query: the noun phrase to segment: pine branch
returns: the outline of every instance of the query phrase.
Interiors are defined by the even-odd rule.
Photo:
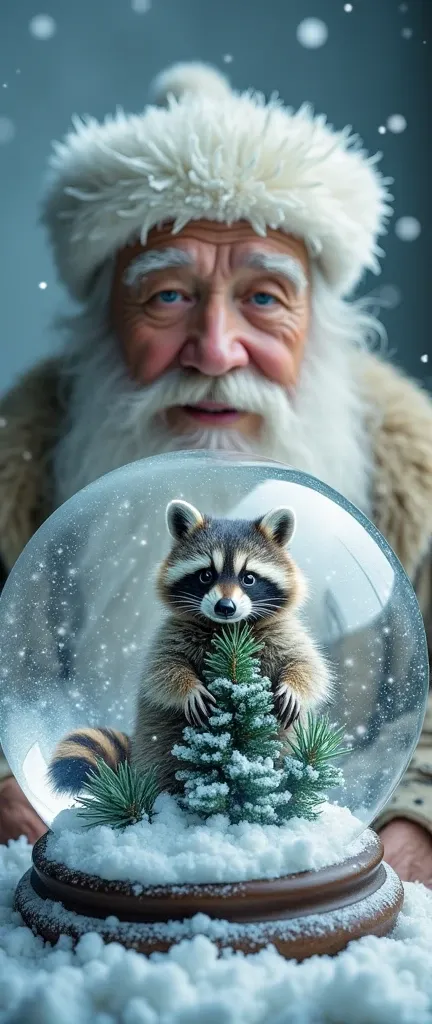
[[[327,715],[317,719],[309,712],[306,726],[299,722],[294,728],[294,738],[290,742],[291,753],[284,758],[284,774],[283,787],[285,791],[290,793],[290,800],[281,809],[281,816],[285,821],[295,816],[314,821],[319,815],[320,809],[326,798],[327,790],[343,783],[342,771],[333,764],[334,760],[344,754],[349,749],[342,746],[343,729],[331,726]]]
[[[207,654],[205,660],[206,672],[210,678],[225,678],[235,683],[247,682],[259,668],[259,660],[255,657],[265,645],[256,641],[253,636],[251,629],[247,624],[236,623],[228,630],[224,630],[212,640],[214,651]]]
[[[155,769],[151,769],[145,774],[141,774],[127,761],[121,762],[115,771],[102,759],[98,757],[95,769],[89,770],[86,783],[83,788],[86,795],[80,797],[78,814],[86,819],[85,827],[89,828],[104,825],[119,829],[123,829],[141,820],[145,816],[151,816],[155,800],[159,792]]]
[[[294,757],[306,762],[314,767],[318,768],[329,760],[339,757],[350,749],[342,746],[342,739],[344,732],[343,727],[336,728],[330,724],[328,715],[316,719],[309,711],[307,718],[307,724],[303,725],[300,721],[294,728],[295,740],[290,740],[290,746]]]

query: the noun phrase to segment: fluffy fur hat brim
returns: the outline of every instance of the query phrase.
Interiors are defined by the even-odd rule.
[[[379,272],[377,240],[391,211],[386,180],[376,171],[378,156],[368,157],[348,128],[338,133],[305,105],[296,114],[274,99],[267,103],[262,95],[251,92],[235,94],[224,77],[214,69],[194,64],[178,65],[159,76],[152,88],[157,102],[167,106],[149,105],[141,115],[127,115],[120,110],[101,124],[92,118],[74,119],[73,128],[62,143],[55,144],[51,164],[51,175],[41,217],[47,227],[60,276],[75,299],[86,298],[96,270],[123,245],[139,239],[144,245],[150,228],[172,221],[175,234],[190,220],[203,218],[230,224],[241,219],[248,221],[259,236],[272,227],[303,238],[312,256],[317,258],[331,287],[341,295],[350,292],[366,269]]]

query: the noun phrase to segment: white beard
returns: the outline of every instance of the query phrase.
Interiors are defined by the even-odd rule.
[[[170,451],[195,449],[228,450],[260,455],[312,474],[342,493],[367,514],[369,510],[370,453],[365,424],[365,403],[356,379],[355,352],[372,320],[368,316],[331,295],[319,274],[314,271],[312,319],[299,381],[294,396],[250,369],[235,370],[222,377],[210,378],[178,370],[169,371],[151,385],[136,386],[128,376],[116,341],[106,329],[94,326],[99,322],[94,309],[74,324],[74,342],[69,351],[69,371],[72,383],[67,430],[57,449],[54,466],[57,504],[61,503],[83,487],[109,471],[136,460]],[[233,428],[198,428],[175,436],[167,425],[164,412],[169,406],[193,404],[208,398],[261,415],[263,423],[260,437],[252,441]]]
[[[241,453],[254,453],[311,473],[337,489],[368,514],[371,469],[370,448],[365,423],[366,406],[358,384],[358,348],[365,345],[367,330],[375,326],[365,313],[334,298],[316,273],[313,285],[313,316],[300,378],[294,396],[250,370],[238,370],[216,380],[178,371],[169,372],[147,388],[134,385],[126,374],[117,343],[102,325],[107,293],[101,288],[99,305],[94,301],[86,316],[74,322],[74,337],[65,361],[65,384],[69,392],[69,421],[54,460],[57,505],[108,471],[150,455],[195,448],[233,449]],[[139,503],[124,515],[110,514],[114,499],[107,491],[101,507],[109,524],[109,535],[89,513],[83,521],[80,549],[76,556],[80,569],[80,626],[70,641],[73,703],[81,693],[80,704],[71,704],[75,725],[91,722],[130,729],[134,711],[137,680],[147,641],[160,622],[161,609],[154,596],[154,560],[167,554],[168,537],[161,531],[152,535],[151,510]],[[197,429],[188,435],[172,436],[162,413],[170,405],[196,402],[211,395],[214,400],[261,414],[263,422],[261,437],[252,444],[235,430]],[[235,497],[228,481],[226,495],[218,481],[217,499],[208,493],[208,511],[217,507],[217,514],[230,514],[242,497],[241,484]],[[141,539],[146,526],[151,527],[145,537],[154,536],[152,545]],[[166,498],[181,496],[171,492],[167,482]],[[183,496],[194,502],[194,492]],[[316,599],[318,614],[322,603]]]

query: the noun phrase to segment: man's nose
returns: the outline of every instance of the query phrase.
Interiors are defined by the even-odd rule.
[[[217,376],[222,375],[234,369],[246,366],[249,362],[248,352],[243,342],[239,318],[235,308],[230,308],[223,296],[212,296],[202,307],[195,310],[195,320],[189,328],[187,337],[180,353],[180,366],[193,368],[208,376]]]

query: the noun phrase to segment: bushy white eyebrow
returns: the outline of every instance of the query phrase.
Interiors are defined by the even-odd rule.
[[[186,267],[191,268],[194,263],[192,256],[188,253],[181,249],[172,247],[164,249],[148,250],[138,255],[126,269],[123,278],[124,283],[129,287],[133,287],[151,273],[168,269],[182,268]]]
[[[263,270],[269,273],[276,273],[288,279],[295,287],[297,292],[300,294],[306,290],[308,283],[307,277],[303,268],[299,261],[293,257],[289,255],[256,251],[245,257],[241,262],[241,266]]]
[[[143,279],[152,273],[169,269],[184,268],[193,268],[194,260],[190,253],[180,249],[173,247],[164,249],[148,250],[138,255],[126,269],[122,279],[127,287],[133,287]],[[308,282],[305,272],[299,261],[290,255],[257,251],[246,256],[241,261],[239,266],[247,268],[263,270],[268,273],[276,273],[283,276],[292,283],[300,295],[306,290]]]

